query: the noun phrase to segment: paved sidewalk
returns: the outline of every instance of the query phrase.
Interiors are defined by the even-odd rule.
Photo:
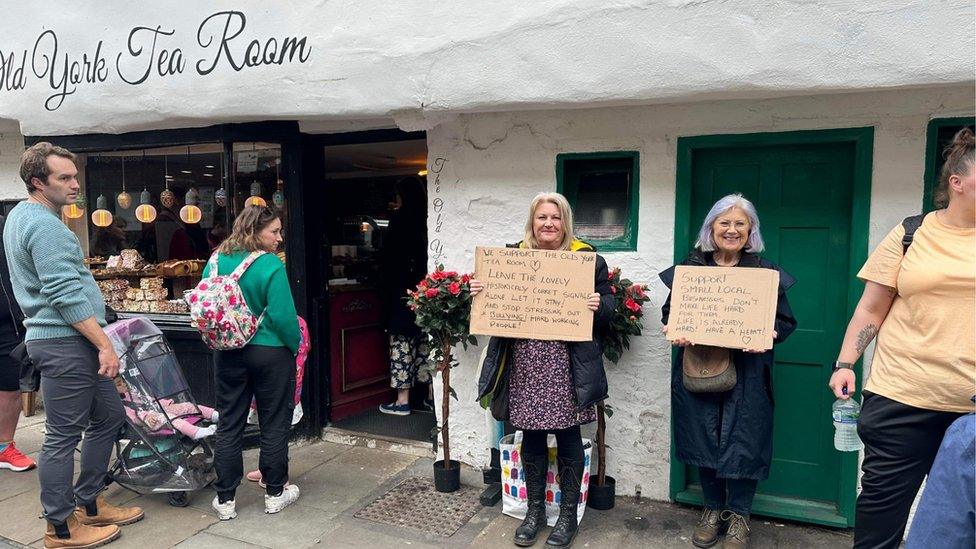
[[[139,496],[114,485],[106,493],[110,501],[144,506],[147,518],[124,528],[122,538],[108,547],[145,549],[166,547],[195,548],[300,548],[304,547],[343,548],[427,548],[434,547],[509,548],[518,520],[501,515],[500,504],[492,508],[483,508],[464,526],[449,538],[375,523],[354,516],[358,511],[410,476],[430,477],[432,459],[388,450],[330,442],[299,443],[291,449],[290,475],[302,491],[301,500],[276,516],[263,514],[263,491],[255,484],[246,482],[238,491],[238,519],[220,523],[209,506],[214,492],[207,490],[192,495],[189,508],[170,507],[163,495]],[[574,547],[603,548],[690,548],[690,534],[699,512],[693,508],[659,502],[634,502],[632,498],[619,498],[616,508],[608,512],[587,511]],[[41,547],[44,525],[40,512],[36,471],[22,473],[0,472],[0,508],[4,517],[0,522],[0,547]],[[753,548],[850,547],[849,532],[755,519],[753,523]],[[17,435],[18,447],[36,458],[43,436],[43,415],[22,419]],[[481,489],[481,472],[465,467],[462,476],[462,483]],[[247,468],[255,466],[257,455],[255,450],[246,452]],[[544,548],[544,539],[535,545]]]

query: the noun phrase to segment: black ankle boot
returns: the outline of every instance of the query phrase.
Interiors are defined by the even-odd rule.
[[[546,525],[545,497],[546,477],[548,466],[548,455],[532,456],[522,455],[522,461],[523,471],[526,485],[527,501],[527,509],[525,518],[520,526],[516,529],[514,543],[521,547],[527,547],[534,544],[542,527]]]
[[[580,496],[584,462],[580,460],[563,458],[557,458],[560,472],[559,481],[561,493],[559,517],[545,544],[555,547],[566,547],[570,546],[578,530],[577,515],[577,507]]]

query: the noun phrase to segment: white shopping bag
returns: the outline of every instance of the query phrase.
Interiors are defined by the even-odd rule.
[[[521,458],[521,446],[522,432],[518,431],[512,435],[507,435],[500,440],[499,447],[501,458],[503,497],[503,513],[516,518],[524,519],[527,508],[527,497],[524,474]],[[558,465],[556,459],[557,448],[555,436],[551,434],[547,436],[548,458],[548,470],[546,476],[546,490],[545,494],[547,522],[549,526],[553,526],[558,518],[561,495],[558,480]],[[589,471],[592,445],[590,440],[583,438],[584,463],[580,497],[577,509],[577,522],[581,520],[585,511],[588,493]]]

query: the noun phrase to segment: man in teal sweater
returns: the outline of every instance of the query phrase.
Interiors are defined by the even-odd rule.
[[[132,523],[144,517],[142,509],[115,507],[101,497],[113,445],[123,423],[124,409],[112,381],[119,371],[119,359],[105,333],[105,305],[93,277],[84,264],[79,240],[58,217],[63,206],[75,203],[80,191],[73,153],[42,141],[27,149],[23,155],[20,172],[30,196],[11,211],[2,232],[14,295],[25,315],[25,338],[29,355],[41,374],[41,390],[46,412],[46,434],[38,462],[41,502],[48,524],[44,542],[46,548],[89,547],[107,543],[119,537],[119,525]],[[80,475],[72,488],[74,468],[73,454],[84,432]]]

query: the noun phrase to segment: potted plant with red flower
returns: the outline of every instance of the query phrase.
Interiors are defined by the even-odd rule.
[[[649,301],[646,285],[634,283],[628,279],[622,278],[620,268],[613,268],[609,273],[612,293],[615,299],[615,306],[612,320],[604,336],[604,357],[617,364],[625,349],[630,349],[629,336],[638,336],[642,334],[643,304]],[[606,475],[606,445],[605,441],[606,417],[612,416],[613,408],[602,401],[597,404],[598,422],[596,438],[599,461],[597,476],[591,478],[596,480],[590,486],[588,505],[593,508],[603,510],[611,509],[614,505],[615,489],[615,478]]]
[[[468,333],[471,304],[470,285],[471,275],[444,270],[443,265],[437,265],[436,269],[425,277],[414,291],[408,291],[407,302],[416,315],[416,323],[427,335],[433,349],[433,359],[442,377],[441,437],[444,459],[434,463],[435,488],[442,492],[452,492],[458,490],[460,483],[460,471],[459,462],[450,459],[449,425],[450,397],[455,394],[450,385],[450,369],[458,364],[452,357],[452,347],[460,343],[466,349],[468,344],[477,345],[477,339]]]

